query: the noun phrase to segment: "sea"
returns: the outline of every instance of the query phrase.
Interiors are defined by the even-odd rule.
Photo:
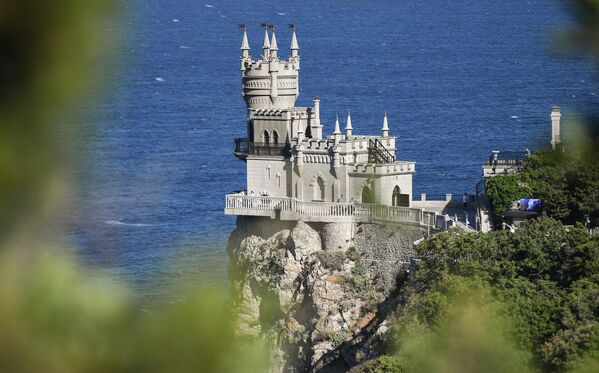
[[[239,62],[241,37],[240,24],[247,24],[252,57],[260,57],[264,23],[275,24],[280,56],[289,56],[290,24],[296,24],[301,58],[299,106],[311,106],[313,96],[320,96],[324,133],[331,134],[337,113],[343,120],[350,109],[355,134],[379,134],[385,110],[388,114],[391,134],[398,137],[398,159],[415,161],[414,195],[472,192],[481,175],[481,164],[491,150],[535,150],[550,143],[550,112],[552,105],[561,105],[565,123],[569,117],[598,111],[599,84],[592,62],[579,55],[563,53],[563,36],[575,26],[571,10],[560,0],[379,0],[279,0],[275,1],[169,0],[125,0],[117,20],[106,25],[102,36],[113,50],[93,88],[93,100],[87,102],[78,121],[80,149],[72,172],[74,183],[67,233],[82,261],[130,289],[138,298],[157,301],[174,301],[180,287],[227,286],[227,238],[235,227],[235,218],[223,214],[225,194],[245,186],[245,163],[233,157],[233,140],[246,134],[246,109],[241,93]]]

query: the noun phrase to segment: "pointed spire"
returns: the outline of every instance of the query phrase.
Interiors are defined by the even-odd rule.
[[[340,134],[341,134],[339,122],[339,118],[337,113],[336,117],[336,121],[335,124],[334,133],[335,135]]]
[[[389,131],[388,122],[387,113],[385,110],[383,125],[382,129],[382,133],[383,137],[388,137]]]
[[[264,50],[265,49],[270,49],[270,43],[267,29],[265,29],[263,45]]]
[[[347,139],[350,139],[352,136],[352,131],[353,129],[351,119],[351,114],[349,110],[348,109],[347,121],[345,129],[345,134]]]
[[[263,56],[265,60],[269,58],[270,56],[270,44],[267,27],[268,26],[264,25],[265,29],[263,45],[264,56]]]
[[[351,113],[349,109],[348,111],[347,120],[346,129],[351,129],[349,130],[353,129],[351,119]]]
[[[297,39],[296,33],[296,29],[294,24],[291,24],[290,27],[292,30],[292,35],[290,48],[291,50],[291,57],[296,57],[298,56],[299,46]]]
[[[240,26],[243,30],[243,35],[241,47],[242,53],[242,58],[248,58],[249,56],[249,51],[250,49],[247,34],[247,28],[245,24],[240,25]]]
[[[337,113],[336,118],[336,119],[334,131],[333,136],[334,134],[334,141],[335,145],[339,144],[339,142],[341,139],[341,134],[338,115]]]
[[[270,50],[271,58],[276,59],[277,59],[278,55],[278,48],[275,31],[274,26],[272,29],[272,34]]]
[[[275,30],[273,27],[272,34],[270,49],[273,50],[278,50],[277,42],[276,39]]]
[[[241,50],[250,50],[250,48],[247,35],[247,30],[244,26],[243,31],[243,36],[242,41]]]

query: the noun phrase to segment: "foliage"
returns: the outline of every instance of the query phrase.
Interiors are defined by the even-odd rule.
[[[369,361],[351,370],[350,369],[350,373],[400,373],[405,371],[405,364],[395,356],[384,355]]]
[[[397,339],[394,350],[406,361],[418,361],[419,371],[444,371],[444,366],[451,366],[450,358],[464,349],[477,352],[473,356],[463,357],[476,368],[471,371],[527,371],[536,365],[549,372],[563,371],[580,366],[585,357],[599,350],[599,238],[589,236],[585,228],[579,225],[567,231],[558,220],[542,217],[528,223],[514,234],[504,231],[496,231],[485,234],[466,233],[456,230],[440,234],[420,244],[416,250],[421,259],[418,270],[399,287],[403,294],[402,303],[396,316]],[[437,355],[441,365],[432,365],[410,348],[414,343],[425,346],[431,355]],[[496,351],[486,348],[486,343],[503,347]],[[519,363],[509,367],[502,365],[504,360]],[[482,339],[472,345],[468,342],[478,337]],[[459,329],[460,323],[464,323],[464,330]],[[466,337],[463,333],[476,333]],[[471,316],[466,315],[471,306]],[[486,333],[483,339],[478,333]],[[474,315],[485,315],[477,319]]]
[[[573,224],[578,221],[583,222],[585,216],[589,216],[594,225],[599,225],[599,166],[592,155],[593,149],[583,151],[575,150],[566,152],[546,150],[532,154],[524,163],[524,170],[519,174],[499,175],[487,180],[487,193],[496,215],[509,209],[512,201],[527,197],[541,199],[543,206],[543,210],[551,217],[559,220],[566,224]]]
[[[499,213],[509,210],[511,208],[512,202],[528,196],[525,190],[518,185],[521,183],[522,178],[520,174],[510,174],[508,175],[502,175],[496,176],[488,180],[486,187],[486,191],[490,202],[496,212]]]
[[[337,252],[332,252],[324,250],[316,253],[316,256],[324,268],[325,268],[337,271],[341,271],[345,262],[347,258],[346,253],[341,251]]]
[[[143,309],[146,305],[133,303],[132,298],[89,269],[66,260],[76,255],[52,247],[40,232],[54,221],[56,201],[68,193],[62,173],[70,144],[77,143],[76,135],[63,126],[75,101],[83,96],[85,88],[109,57],[106,35],[113,30],[111,23],[117,19],[115,0],[56,0],[51,2],[35,0],[1,0],[0,5],[0,367],[1,372],[93,373],[98,372],[233,372],[266,371],[266,348],[261,341],[245,341],[234,334],[235,318],[227,311],[223,291],[178,292],[183,302],[151,310]],[[94,97],[102,94],[94,89]]]
[[[73,100],[81,97],[82,90],[102,64],[100,57],[107,54],[106,41],[100,39],[115,18],[115,0],[58,0],[48,3],[37,0],[1,0],[0,5],[0,209],[0,240],[6,237],[22,219],[29,219],[44,212],[50,197],[55,197],[57,188],[61,181],[57,176],[57,170],[62,161],[57,150],[69,145],[68,140],[58,145],[56,133],[65,130],[60,124]]]
[[[187,294],[184,302],[149,311],[129,302],[128,297],[98,276],[78,270],[76,266],[49,255],[38,257],[13,254],[0,257],[0,360],[3,372],[129,372],[133,371],[154,372],[232,372],[265,371],[267,361],[264,346],[260,341],[244,341],[235,335],[232,315],[225,311],[224,294],[208,290]]]

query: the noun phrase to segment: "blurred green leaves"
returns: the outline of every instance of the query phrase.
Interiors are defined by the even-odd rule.
[[[157,310],[145,311],[128,296],[101,277],[75,263],[67,262],[65,252],[50,246],[36,235],[37,228],[45,225],[53,215],[52,200],[64,191],[61,169],[64,165],[58,150],[78,138],[65,138],[62,126],[74,105],[101,71],[103,61],[111,56],[112,48],[104,35],[118,16],[116,2],[111,0],[0,0],[0,371],[7,372],[229,372],[265,371],[266,356],[261,341],[246,341],[235,335],[235,321],[224,302],[222,291],[198,290],[179,293],[187,300]]]
[[[109,49],[102,35],[111,20],[117,16],[115,0],[56,0],[52,1],[36,0],[0,0],[0,240],[13,230],[16,224],[26,217],[31,223],[41,214],[49,195],[56,192],[59,181],[56,173],[59,168],[58,146],[64,146],[66,141],[58,144],[54,135],[65,119],[73,101],[80,96],[102,59],[109,55]]]
[[[74,265],[47,255],[27,258],[3,255],[0,265],[0,371],[13,372],[199,372],[237,372],[264,371],[266,366],[266,351],[261,342],[244,340],[235,334],[233,316],[227,311],[221,293],[208,290],[190,293],[184,302],[171,305],[159,310],[146,311],[127,300],[131,299],[100,278],[90,273],[83,273]]]

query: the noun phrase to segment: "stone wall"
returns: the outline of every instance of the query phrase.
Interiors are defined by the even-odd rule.
[[[266,218],[239,217],[236,228],[229,240],[230,273],[232,302],[239,315],[239,333],[265,336],[272,341],[274,372],[294,372],[315,371],[320,372],[343,371],[376,353],[380,340],[384,339],[386,307],[398,278],[405,276],[413,251],[413,242],[424,236],[420,228],[399,226],[388,227],[369,224],[307,224],[303,222],[283,222]]]

